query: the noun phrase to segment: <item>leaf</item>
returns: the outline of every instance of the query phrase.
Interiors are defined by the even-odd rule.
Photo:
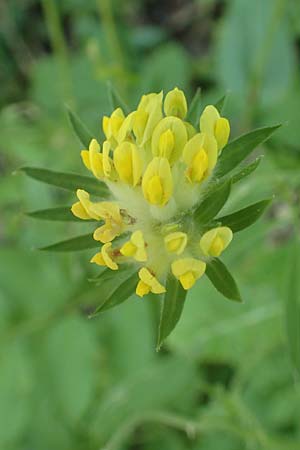
[[[34,179],[56,187],[64,189],[75,192],[78,188],[86,190],[90,193],[104,198],[108,196],[108,190],[103,182],[100,181],[95,178],[80,175],[71,173],[57,172],[50,170],[41,168],[27,167],[23,167],[18,170],[25,173],[28,176]]]
[[[197,126],[199,121],[201,104],[201,89],[202,88],[198,87],[191,102],[187,115],[186,120],[187,121],[191,123],[195,126]]]
[[[292,251],[291,260],[288,271],[288,276],[287,295],[285,309],[285,314],[286,330],[287,334],[289,351],[292,363],[300,376],[300,295],[299,272],[300,268],[299,257],[299,242],[297,241],[293,247]]]
[[[212,189],[200,204],[197,208],[194,213],[194,218],[199,225],[206,224],[211,221],[222,208],[226,202],[230,194],[231,188],[231,180],[229,179],[215,185]]]
[[[101,244],[97,241],[93,239],[93,233],[83,235],[79,236],[66,240],[55,243],[44,247],[38,248],[38,250],[42,251],[65,252],[79,251],[88,249],[99,248]]]
[[[215,108],[220,112],[218,113],[222,113],[223,110],[226,104],[227,99],[228,97],[228,93],[226,93],[214,104]]]
[[[166,286],[166,292],[162,301],[162,306],[160,319],[158,339],[157,346],[157,351],[159,350],[164,341],[169,335],[175,327],[179,320],[182,312],[187,292],[188,291],[184,290],[179,281],[171,274],[168,275]]]
[[[119,107],[122,109],[125,115],[129,114],[130,110],[127,104],[126,103],[122,98],[118,92],[113,86],[111,82],[109,82],[111,81],[107,82],[107,86],[109,99],[112,110],[114,110]]]
[[[227,298],[234,301],[241,302],[241,297],[236,283],[232,276],[222,261],[216,258],[208,262],[206,268],[206,274],[216,289]]]
[[[225,146],[219,159],[218,164],[216,170],[218,176],[221,177],[225,175],[233,169],[239,164],[260,144],[267,140],[281,125],[275,125],[275,126],[260,128],[243,135],[232,141]]]
[[[109,295],[103,298],[100,305],[96,309],[89,317],[92,318],[102,312],[106,310],[114,307],[122,303],[127,300],[130,296],[134,294],[138,280],[138,275],[136,272],[135,268],[131,268],[131,270],[134,270],[134,273],[129,276],[125,281],[118,285],[117,280],[118,272],[116,271],[114,275],[116,279],[115,288]]]
[[[218,217],[216,220],[222,223],[223,226],[227,226],[235,233],[244,229],[250,226],[258,220],[270,203],[271,203],[272,199],[266,199],[248,206],[231,214],[222,217]]]
[[[89,279],[88,281],[94,283],[98,284],[102,284],[106,282],[112,280],[110,279],[115,278],[116,272],[111,270],[111,269],[103,267],[102,273],[101,271],[100,274],[95,277]],[[132,267],[128,265],[124,264],[123,264],[121,265],[120,265],[117,273],[118,277],[125,272],[132,271]],[[113,241],[116,242],[116,239]]]
[[[63,207],[58,207],[27,212],[26,211],[25,215],[35,219],[54,221],[78,222],[84,222],[80,219],[72,214],[70,207],[71,206],[61,206]],[[90,222],[93,220],[86,220],[86,222]]]
[[[85,148],[88,149],[89,145],[91,141],[94,137],[93,135],[77,115],[77,114],[72,111],[68,106],[66,106],[67,114],[73,129],[76,135]]]
[[[263,155],[261,155],[261,156],[255,159],[255,161],[245,166],[239,171],[235,174],[233,175],[231,179],[233,184],[238,182],[249,175],[256,170],[260,163],[263,158]]]

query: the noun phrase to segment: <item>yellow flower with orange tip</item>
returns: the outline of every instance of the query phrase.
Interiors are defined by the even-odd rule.
[[[140,280],[137,285],[136,290],[136,294],[141,297],[149,293],[160,294],[167,292],[165,288],[157,279],[147,268],[143,267],[144,268],[141,268],[138,274],[140,279]]]
[[[220,256],[222,252],[226,249],[232,240],[233,234],[229,227],[217,227],[208,231],[201,237],[199,245],[201,250],[205,256],[209,256],[216,257]]]
[[[228,141],[230,133],[230,125],[228,119],[221,117],[217,109],[212,105],[208,105],[204,110],[200,118],[200,130],[203,132],[215,137],[218,146],[218,150],[221,151]]]
[[[125,256],[134,258],[136,261],[143,262],[147,261],[147,257],[146,246],[144,239],[143,234],[141,230],[136,230],[136,231],[132,233],[130,240],[124,243],[122,247],[120,249],[120,253]]]
[[[113,257],[111,249],[112,245],[110,241],[102,246],[101,251],[93,256],[90,261],[98,265],[102,266],[106,266],[112,270],[118,270],[118,265],[113,259]]]

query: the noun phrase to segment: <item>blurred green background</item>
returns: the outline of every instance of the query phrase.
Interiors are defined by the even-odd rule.
[[[299,299],[299,274],[296,269],[298,248],[300,189],[300,5],[299,0],[60,0],[2,0],[0,8],[0,292],[0,448],[4,450],[217,450],[300,450],[300,389],[289,353],[298,359],[296,303]],[[266,153],[257,173],[236,186],[227,210],[232,210],[275,193],[276,197],[267,215],[251,228],[236,236],[225,258],[239,284],[245,302],[241,305],[233,304],[221,297],[204,277],[190,293],[182,319],[160,353],[155,352],[157,299],[145,300],[134,298],[93,320],[86,319],[101,294],[101,287],[86,282],[94,268],[87,262],[93,251],[62,255],[32,251],[36,247],[86,232],[86,224],[33,221],[21,212],[71,203],[75,197],[13,173],[22,164],[85,173],[80,160],[80,146],[69,126],[63,105],[69,104],[99,137],[101,115],[111,113],[106,91],[106,80],[111,80],[133,108],[142,93],[181,87],[190,99],[197,85],[203,89],[203,104],[216,100],[229,89],[225,113],[232,123],[232,135],[236,136],[255,127],[283,122],[284,126],[257,154]],[[287,326],[286,304],[293,305]]]

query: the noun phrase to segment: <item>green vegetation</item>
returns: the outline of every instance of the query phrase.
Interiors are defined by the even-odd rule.
[[[299,275],[300,177],[300,83],[299,72],[300,8],[296,0],[182,0],[178,2],[149,0],[62,0],[8,0],[0,7],[0,131],[1,135],[0,154],[0,448],[4,450],[154,450],[298,450],[300,446],[300,284]],[[220,211],[218,220],[239,230],[223,260],[235,276],[244,303],[226,301],[204,276],[185,299],[184,312],[175,330],[156,353],[158,316],[157,299],[143,300],[134,297],[115,308],[108,308],[124,300],[117,293],[131,274],[125,269],[119,285],[87,261],[95,252],[92,236],[93,225],[74,220],[65,207],[75,201],[73,178],[65,179],[66,190],[57,189],[62,173],[80,173],[90,189],[104,189],[87,176],[80,159],[81,142],[74,137],[70,124],[80,129],[80,138],[85,144],[91,133],[101,137],[101,116],[109,113],[118,95],[113,86],[120,92],[120,101],[132,108],[141,94],[180,87],[191,97],[199,86],[204,103],[219,104],[233,125],[233,138],[263,126],[260,133],[270,134],[272,124],[283,123],[282,127],[246,161],[244,170],[232,174],[232,183],[238,182],[225,208]],[[268,200],[255,204],[259,199],[269,199],[275,198],[260,220],[246,231],[243,216],[231,214],[248,204],[254,221],[268,204]],[[241,150],[247,156],[247,148],[236,141],[227,149],[239,160]],[[71,236],[80,236],[82,248],[91,248],[75,253],[60,253],[76,244]],[[31,166],[47,169],[49,184],[37,182],[41,170],[32,171]],[[53,248],[56,252],[35,250],[64,240],[64,248]],[[219,270],[227,270],[216,263],[207,274],[217,282]],[[229,282],[229,295],[239,298],[239,294]],[[191,108],[191,121],[201,112]],[[225,148],[222,169],[227,173]],[[91,132],[82,126],[80,119],[90,127]],[[89,319],[97,306],[99,314]],[[161,337],[169,330],[166,322]],[[66,105],[78,115],[66,112]]]

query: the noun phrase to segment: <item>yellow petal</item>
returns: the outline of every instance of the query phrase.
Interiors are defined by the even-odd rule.
[[[100,252],[96,254],[91,258],[90,262],[93,263],[94,263],[101,266],[106,266],[106,264],[101,253],[102,252]]]
[[[75,216],[83,220],[91,219],[91,216],[89,215],[81,204],[80,202],[77,202],[72,205],[71,210],[74,215]]]
[[[150,287],[151,292],[157,294],[163,293],[167,291],[166,290],[164,286],[160,284],[160,283],[152,273],[146,268],[141,268],[139,272],[139,277],[143,283]]]
[[[217,257],[227,248],[231,241],[233,236],[231,229],[227,227],[217,227],[208,231],[201,237],[200,242],[200,248],[205,256],[210,256]]]
[[[114,155],[114,162],[116,170],[119,176],[122,181],[133,186],[136,186],[140,180],[142,172],[142,161],[137,146],[127,141],[125,141],[118,146],[115,150]]]
[[[81,153],[81,157],[84,164],[88,170],[91,170],[90,162],[89,151],[87,150],[82,150]]]
[[[184,119],[187,113],[187,102],[185,97],[184,92],[176,87],[176,88],[171,91],[168,92],[165,99],[164,104],[164,110],[166,115],[169,116],[175,116],[181,118],[179,119]]]
[[[189,271],[179,277],[179,280],[183,288],[186,290],[190,289],[195,283],[196,281],[196,279],[193,273],[194,272]]]
[[[174,232],[169,234],[164,238],[165,246],[168,252],[173,253],[180,255],[184,250],[186,246],[187,242],[187,234],[182,232]]]
[[[171,152],[168,159],[172,165],[176,161],[180,158],[183,149],[187,141],[187,133],[186,128],[184,124],[181,120],[176,117],[169,116],[162,119],[156,126],[153,132],[151,144],[152,148],[152,152],[154,156],[163,156],[161,153],[160,141],[161,135],[165,132],[169,130],[172,132],[174,140],[174,144]]]
[[[200,117],[200,131],[208,134],[214,135],[216,122],[220,117],[220,115],[217,109],[212,105],[207,105],[209,106],[206,106],[203,112]]]
[[[141,280],[140,280],[137,285],[136,290],[136,294],[141,297],[148,294],[149,293],[151,289],[150,286],[145,283]]]
[[[103,259],[107,267],[108,267],[112,270],[118,270],[118,266],[116,262],[111,258],[110,252],[112,245],[110,241],[109,243],[105,243],[102,247],[101,252]]]
[[[183,258],[177,260],[172,263],[171,268],[173,274],[181,283],[184,289],[189,289],[195,282],[198,279],[204,274],[206,268],[206,264],[202,261],[198,260],[194,258]]]
[[[162,206],[166,204],[169,200],[172,195],[173,189],[173,183],[171,171],[169,163],[167,159],[163,158],[155,157],[148,165],[143,177],[142,183],[142,187],[144,196],[148,202],[155,205]]]
[[[214,132],[215,132],[215,137],[218,145],[218,149],[222,151],[223,147],[227,144],[229,138],[230,132],[230,126],[229,121],[225,118],[222,117],[216,121]]]

